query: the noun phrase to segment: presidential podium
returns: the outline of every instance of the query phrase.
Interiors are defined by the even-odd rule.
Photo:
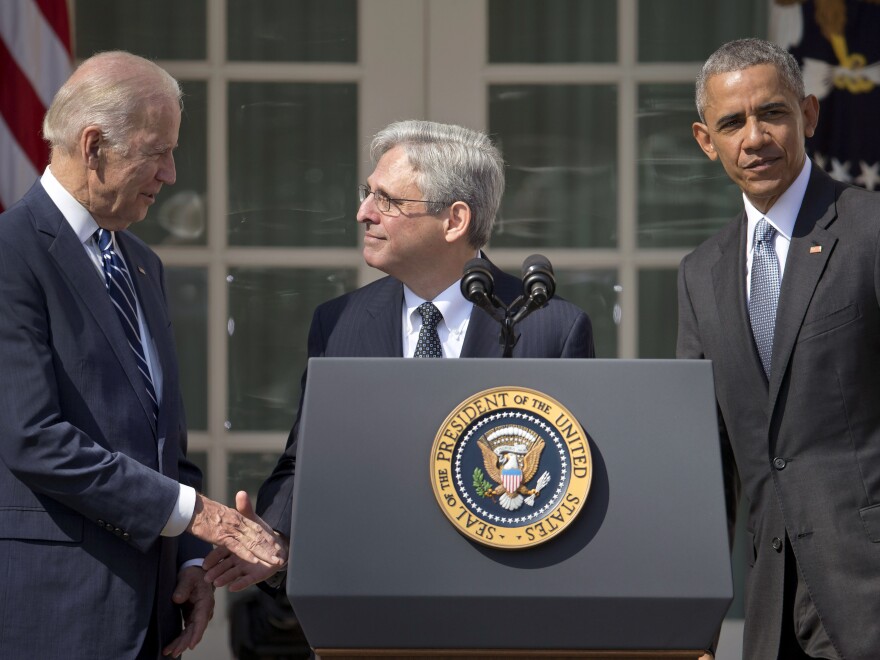
[[[433,360],[325,358],[310,360],[299,439],[287,591],[308,640],[319,657],[696,658],[712,643],[733,595],[711,364],[703,361],[633,360],[513,360],[491,359]],[[577,517],[557,536],[539,545],[513,550],[488,547],[458,532],[443,513],[434,494],[429,466],[434,439],[450,411],[479,391],[513,386],[530,388],[555,399],[577,418],[588,438],[593,463],[589,493]]]

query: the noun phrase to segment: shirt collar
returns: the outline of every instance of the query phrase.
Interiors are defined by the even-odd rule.
[[[743,192],[743,198],[748,221],[748,246],[752,245],[755,226],[760,219],[766,217],[768,221],[786,240],[790,241],[798,214],[804,198],[811,171],[811,160],[807,157],[800,173],[794,181],[766,213],[762,213],[753,206]]]
[[[460,290],[460,279],[435,297],[432,301],[441,313],[443,317],[443,322],[451,332],[456,332],[469,320],[472,304],[464,298]],[[413,332],[413,323],[416,317],[420,319],[417,309],[425,300],[421,298],[404,285],[404,302],[406,309],[406,326],[405,331],[409,333]]]
[[[79,239],[82,244],[88,241],[99,227],[86,208],[69,193],[52,174],[51,170],[48,165],[41,178],[41,184],[47,194],[60,211]]]

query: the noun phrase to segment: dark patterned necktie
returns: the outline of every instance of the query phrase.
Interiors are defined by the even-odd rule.
[[[113,246],[113,233],[100,228],[95,234],[96,239],[101,252],[101,259],[107,291],[115,308],[132,351],[151,403],[154,422],[157,418],[158,408],[157,398],[146,359],[140,333],[135,292],[132,280],[123,260],[116,253]]]
[[[751,274],[749,308],[749,314],[753,334],[765,374],[769,378],[771,370],[772,350],[776,315],[780,284],[778,260],[772,242],[776,230],[767,222],[766,218],[762,218],[756,225]]]
[[[424,302],[417,309],[422,318],[422,322],[415,350],[414,357],[419,358],[442,358],[442,348],[437,330],[437,325],[442,319],[442,315],[437,307],[432,302]]]

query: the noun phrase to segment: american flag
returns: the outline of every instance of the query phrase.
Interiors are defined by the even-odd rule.
[[[48,162],[49,150],[41,135],[42,118],[57,90],[70,75],[72,68],[72,51],[69,13],[66,0],[1,0],[0,5],[0,116],[0,212],[10,206],[25,193],[42,172]]]

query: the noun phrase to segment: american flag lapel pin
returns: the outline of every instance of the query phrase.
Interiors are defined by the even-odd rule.
[[[142,266],[138,265],[137,268],[139,272],[143,275],[146,275],[144,268]]]
[[[822,252],[822,246],[820,245],[815,245],[810,247],[809,252],[811,254],[818,254]]]

